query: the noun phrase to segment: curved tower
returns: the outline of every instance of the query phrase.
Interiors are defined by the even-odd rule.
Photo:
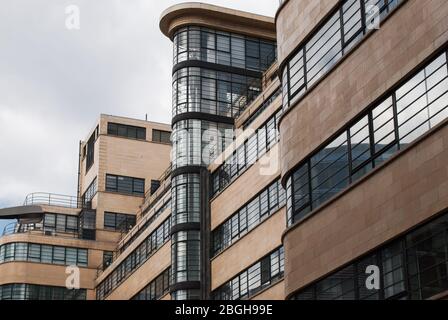
[[[206,167],[232,143],[234,135],[234,121],[247,104],[261,92],[262,74],[276,58],[275,31],[274,20],[271,18],[200,3],[185,3],[168,8],[162,15],[160,26],[161,30],[173,43],[173,62],[172,139],[173,143],[172,160],[172,227],[171,231],[172,255],[172,283],[170,290],[173,300],[207,299],[210,297],[210,242],[209,173]]]

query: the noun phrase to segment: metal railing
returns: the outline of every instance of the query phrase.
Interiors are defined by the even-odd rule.
[[[146,230],[151,227],[157,218],[161,216],[163,212],[167,209],[167,205],[170,203],[171,197],[171,193],[165,193],[163,197],[159,199],[149,212],[138,221],[136,225],[119,240],[116,248],[113,252],[110,260],[106,263],[101,263],[97,268],[97,277],[99,277],[114,261],[118,259],[123,252]]]
[[[264,65],[267,65],[266,69],[263,73],[261,79],[257,79],[248,85],[247,96],[242,97],[242,98],[238,103],[238,110],[236,114],[235,113],[235,118],[238,118],[246,109],[253,101],[255,101],[262,92],[267,83],[268,83],[267,74],[270,69],[277,61],[277,50],[275,50],[264,58]],[[252,87],[255,88],[260,86],[260,90],[248,90]]]
[[[42,205],[55,206],[69,208],[80,208],[81,202],[78,197],[65,195],[46,193],[32,193],[27,195],[24,202],[23,206],[38,205]]]
[[[5,226],[3,231],[2,236],[10,235],[20,233],[27,233],[31,231],[40,230],[42,230],[42,223],[25,224],[23,225],[16,222],[14,222]]]
[[[169,181],[170,181],[172,169],[172,165],[170,164],[168,168],[161,175],[158,180],[160,182],[160,186],[159,187],[155,192],[151,193],[151,190],[148,190],[145,195],[145,199],[144,203],[152,203],[160,194],[164,192],[165,186],[164,182]]]
[[[79,238],[78,232],[62,232],[57,230],[53,228],[45,228],[42,222],[37,223],[25,224],[21,224],[16,222],[12,222],[4,227],[3,231],[2,236],[6,236],[16,234],[22,234],[26,233],[43,235],[47,236],[51,236],[69,238]]]

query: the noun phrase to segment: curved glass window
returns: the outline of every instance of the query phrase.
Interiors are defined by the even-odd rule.
[[[201,210],[200,205],[200,174],[183,174],[174,177],[172,180],[172,226],[183,223],[200,222],[200,214]]]
[[[283,106],[285,110],[295,103],[310,87],[318,81],[340,61],[343,56],[367,34],[378,27],[373,23],[380,23],[389,13],[393,11],[402,0],[387,1],[359,0],[346,0],[341,2],[340,7],[315,33],[311,35],[310,39],[291,56],[282,73],[283,101]]]
[[[200,231],[181,231],[176,233],[172,237],[172,283],[175,284],[180,282],[195,281],[200,281]]]
[[[200,300],[200,290],[198,289],[189,289],[187,290],[179,290],[172,293],[171,294],[172,300],[178,300],[176,301],[182,300],[180,301],[187,300]]]
[[[172,136],[173,141],[172,158],[173,169],[183,166],[200,165],[208,165],[232,143],[233,139],[233,127],[232,125],[192,119],[194,120],[185,120],[175,123]]]
[[[446,51],[444,52],[402,85],[393,91],[391,95],[367,110],[352,124],[343,129],[341,134],[304,161],[292,174],[287,180],[287,204],[288,226],[300,220],[313,210],[343,190],[351,183],[356,181],[387,160],[399,150],[404,148],[416,139],[448,117],[448,72]]]
[[[9,284],[5,285],[0,285],[0,300],[69,300],[86,300],[86,289],[68,289],[64,287],[46,286],[30,284]]]
[[[201,27],[190,26],[181,29],[175,33],[173,41],[174,45],[173,60],[174,65],[187,60],[195,60],[258,71],[265,71],[276,59],[276,43],[271,41],[252,38],[241,35],[213,30]]]
[[[23,261],[61,265],[76,265],[80,267],[87,267],[88,263],[88,250],[86,249],[67,247],[38,244],[17,242],[18,243],[10,243],[0,246],[0,264],[13,261]]]
[[[246,105],[261,93],[261,79],[202,68],[188,67],[176,71],[173,76],[173,109],[172,111],[173,117],[180,114],[190,112],[199,112],[235,118]]]

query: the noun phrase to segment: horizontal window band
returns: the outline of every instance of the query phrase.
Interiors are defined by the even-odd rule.
[[[196,112],[187,112],[175,116],[172,120],[172,126],[174,129],[174,125],[179,122],[187,120],[201,120],[218,123],[223,123],[233,125],[235,124],[235,120],[234,118],[217,115],[208,113]]]
[[[173,283],[170,287],[170,293],[171,293],[182,290],[196,289],[200,289],[200,282],[198,281],[184,281],[186,282],[181,282],[174,284]]]
[[[172,226],[170,233],[173,235],[179,232],[184,231],[199,231],[200,229],[200,223],[198,222],[191,222],[187,223],[183,223],[175,225]]]
[[[207,62],[195,60],[190,60],[188,61],[184,61],[177,64],[173,66],[172,74],[174,75],[178,70],[189,67],[195,67],[224,72],[229,73],[256,78],[262,78],[263,72],[256,71],[235,67],[218,64]]]
[[[437,57],[445,53],[448,59],[448,41],[438,49],[431,53],[429,56],[416,66],[407,74],[398,81],[360,112],[355,116],[349,120],[338,130],[318,146],[300,161],[289,169],[282,175],[281,182],[282,185],[285,189],[287,181],[300,167],[309,161],[309,159],[315,155],[347,130],[365,117],[388,98],[391,98],[395,93],[395,92],[420,73],[426,67],[436,60]],[[298,105],[300,101],[297,101],[293,107],[288,108],[288,110],[284,111],[280,118],[278,126],[289,113],[292,110]],[[391,107],[396,108],[399,101],[393,101]],[[379,114],[373,119],[368,121],[372,122],[383,115]],[[423,83],[421,82],[414,87],[416,87]],[[394,121],[396,116],[390,119]],[[427,92],[420,97],[420,98],[427,94]],[[397,117],[400,112],[397,111]],[[430,92],[434,87],[429,90]],[[412,88],[411,91],[416,88]],[[447,93],[445,92],[441,96]]]

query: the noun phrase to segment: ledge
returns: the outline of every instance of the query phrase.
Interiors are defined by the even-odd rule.
[[[195,2],[189,2],[185,3],[179,4],[170,7],[162,13],[159,24],[160,29],[164,35],[171,39],[177,29],[189,25],[198,25],[216,29],[218,26],[220,30],[231,32],[236,32],[252,36],[275,40],[276,36],[274,18],[242,11],[227,8],[213,5]]]

